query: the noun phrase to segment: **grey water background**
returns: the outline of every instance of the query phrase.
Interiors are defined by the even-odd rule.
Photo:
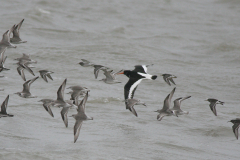
[[[0,118],[0,159],[95,159],[110,160],[115,159],[122,160],[145,159],[163,160],[172,159],[239,159],[240,154],[239,150],[240,141],[236,139],[232,131],[232,123],[227,123],[230,119],[240,118],[239,94],[240,45],[240,0],[185,0],[181,1],[173,0],[92,0],[74,0],[70,1],[58,0],[9,0],[0,2],[0,14],[1,18],[0,29],[1,35],[24,18],[25,20],[20,31],[22,40],[29,41],[25,44],[19,44],[16,49],[7,49],[6,54],[8,56],[5,65],[10,71],[0,73],[6,77],[0,79],[0,87],[5,89],[0,95],[1,103],[9,93],[8,113],[14,114],[14,118]],[[67,79],[67,87],[74,85],[81,85],[90,88],[90,96],[86,105],[86,112],[88,116],[94,117],[94,121],[85,121],[82,126],[77,143],[73,143],[73,128],[75,120],[69,116],[69,128],[65,128],[60,115],[60,108],[52,108],[55,117],[53,118],[46,112],[38,100],[45,98],[56,99],[56,92],[66,77]],[[123,101],[123,88],[128,79],[125,75],[116,77],[123,83],[111,85],[98,81],[104,77],[100,71],[98,80],[94,79],[93,68],[84,68],[78,64],[82,58],[97,64],[107,66],[117,71],[121,69],[133,69],[136,64],[155,64],[148,68],[148,74],[159,75],[155,81],[142,81],[135,93],[135,97],[146,103],[148,107],[140,106],[134,106],[139,117],[135,117],[132,113],[125,109],[125,105]],[[39,97],[25,100],[14,93],[22,90],[23,81],[17,72],[14,59],[20,57],[23,53],[30,54],[31,58],[38,61],[33,70],[39,76],[38,70],[48,69],[54,72],[53,77],[54,81],[45,82],[40,78],[31,85],[31,93]],[[157,114],[155,110],[163,107],[163,101],[175,86],[168,86],[161,77],[161,73],[170,73],[176,75],[176,91],[172,100],[184,96],[193,96],[182,103],[182,109],[191,113],[177,117],[164,117],[162,121],[156,121]],[[216,98],[225,102],[225,106],[217,105],[218,117],[214,116],[205,99],[211,97]],[[76,109],[70,109],[68,115],[76,114]],[[29,73],[25,72],[27,80],[34,77]],[[66,94],[69,90],[65,89],[65,99],[69,99],[70,95]]]

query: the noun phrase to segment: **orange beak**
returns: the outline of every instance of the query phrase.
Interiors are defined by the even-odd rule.
[[[116,73],[119,74],[124,74],[124,72],[119,72],[121,73]]]
[[[116,73],[116,75],[120,74],[124,74],[124,70],[120,70],[120,71]]]

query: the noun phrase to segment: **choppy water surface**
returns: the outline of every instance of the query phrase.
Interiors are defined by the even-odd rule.
[[[240,141],[235,139],[229,120],[240,117],[239,103],[240,83],[239,66],[240,56],[239,52],[240,32],[240,0],[205,0],[201,1],[193,0],[180,1],[168,0],[156,1],[152,0],[140,1],[97,0],[93,1],[81,0],[70,1],[58,0],[47,1],[41,0],[28,1],[19,0],[1,1],[0,10],[1,19],[0,28],[1,35],[15,24],[25,19],[21,29],[21,38],[29,42],[20,45],[15,49],[9,49],[5,52],[8,57],[5,66],[12,70],[0,73],[6,77],[1,79],[0,87],[5,89],[0,95],[1,102],[10,94],[8,112],[14,114],[14,118],[0,118],[0,159],[120,159],[218,159],[239,159],[240,154],[239,149]],[[50,117],[38,100],[45,98],[56,99],[56,91],[66,77],[67,79],[67,87],[73,85],[82,85],[91,89],[86,111],[87,115],[94,117],[94,121],[87,121],[83,123],[78,141],[73,144],[73,128],[75,120],[69,116],[69,127],[65,128],[61,118],[59,108],[52,108],[55,118]],[[77,64],[83,58],[97,64],[105,65],[117,71],[121,69],[133,69],[135,64],[154,64],[147,72],[160,76],[154,81],[142,81],[135,93],[135,97],[147,103],[147,107],[141,106],[136,106],[139,117],[137,118],[125,108],[123,100],[123,88],[128,79],[124,76],[119,76],[120,84],[109,85],[95,79],[93,73],[93,68],[84,68]],[[40,78],[31,85],[31,93],[39,97],[34,99],[24,99],[12,93],[21,91],[23,82],[17,71],[14,59],[20,57],[22,53],[31,54],[31,58],[38,61],[33,69],[37,76],[38,70],[48,69],[54,72],[53,77],[54,81],[45,82]],[[191,95],[192,97],[182,103],[182,108],[191,114],[178,117],[164,117],[162,121],[157,121],[157,115],[154,111],[162,107],[164,98],[170,93],[174,86],[168,86],[159,74],[170,73],[179,77],[175,80],[177,88],[172,100],[179,97]],[[225,102],[225,106],[217,105],[218,117],[214,116],[205,100],[211,96]],[[25,71],[27,80],[34,77]],[[71,108],[69,115],[75,114],[76,110]],[[98,79],[104,78],[101,71]],[[64,98],[70,99],[67,93]]]

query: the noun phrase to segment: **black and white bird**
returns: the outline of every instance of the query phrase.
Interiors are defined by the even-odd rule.
[[[20,32],[19,31],[21,27],[24,20],[25,19],[21,20],[19,24],[15,25],[14,29],[12,30],[13,36],[14,37],[10,38],[10,42],[14,44],[25,43],[28,41],[22,41],[20,37]]]
[[[232,122],[233,123],[232,130],[233,128],[233,132],[236,138],[238,139],[238,130],[240,126],[240,118],[235,118],[237,119],[234,119],[228,122]]]
[[[147,73],[147,67],[150,65],[136,65],[134,70],[125,70],[122,72],[121,72],[117,74],[122,74],[126,75],[129,79],[125,86],[124,87],[124,96],[125,100],[130,99],[132,99],[134,96],[135,91],[140,83],[143,79],[155,80],[158,77],[155,75],[151,75]],[[129,109],[131,112],[131,108],[126,104],[126,109]]]
[[[1,106],[0,117],[0,118],[3,117],[12,117],[15,115],[7,114],[7,113],[6,109],[7,111],[7,109],[9,97],[9,94],[4,101]]]
[[[160,76],[163,76],[164,81],[170,86],[171,86],[171,82],[170,84],[171,81],[174,85],[176,85],[174,81],[173,82],[173,78],[178,78],[174,75],[170,74],[163,74]]]
[[[204,100],[210,102],[209,107],[210,105],[210,108],[214,114],[216,116],[217,116],[216,105],[217,104],[221,104],[222,105],[225,103],[223,102],[213,98],[209,98],[206,100]]]

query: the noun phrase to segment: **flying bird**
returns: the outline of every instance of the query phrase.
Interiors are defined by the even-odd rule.
[[[74,127],[74,143],[76,142],[79,136],[81,127],[83,122],[83,121],[88,120],[93,120],[93,117],[88,117],[85,113],[85,107],[86,109],[85,105],[88,98],[88,91],[85,96],[78,106],[77,111],[78,113],[71,116],[76,120]]]
[[[17,65],[18,65],[17,70],[18,73],[24,81],[26,81],[25,74],[24,75],[24,70],[26,70],[30,72],[34,77],[35,75],[33,71],[32,72],[31,66],[28,65],[30,65],[29,62],[30,61],[22,60],[18,62]]]
[[[15,25],[15,26],[12,31],[13,35],[13,36],[14,37],[10,38],[10,42],[14,44],[25,43],[28,41],[22,41],[20,37],[20,32],[19,31],[21,27],[24,20],[25,19],[21,20],[19,24]]]
[[[173,82],[173,78],[178,78],[174,75],[170,74],[163,74],[160,76],[163,76],[164,81],[170,86],[171,86],[171,82],[170,84],[171,81],[174,85],[176,85],[174,81]]]
[[[181,97],[174,100],[174,104],[173,108],[171,108],[172,111],[176,111],[174,112],[178,115],[187,114],[190,112],[181,110],[180,105],[181,107],[181,103],[182,101],[187,99],[191,97],[192,96],[188,96],[186,97]]]
[[[37,61],[36,61],[32,59],[31,60],[30,54],[28,54],[22,53],[22,57],[20,57],[13,60],[23,61],[21,60],[28,61],[28,63],[37,63]]]
[[[53,113],[50,107],[50,103],[54,102],[54,100],[52,99],[42,99],[39,101],[37,102],[42,102],[43,104],[43,106],[48,113],[53,117],[54,117]]]
[[[7,109],[9,97],[9,94],[4,101],[1,106],[0,117],[0,118],[3,117],[12,117],[15,115],[7,114],[7,113],[6,109],[7,111]]]
[[[159,113],[158,117],[157,115],[157,120],[160,121],[161,121],[164,116],[169,116],[173,115],[177,116],[176,112],[175,111],[170,109],[171,100],[176,88],[176,86],[171,92],[165,99],[164,101],[163,108],[160,110],[154,111]]]
[[[65,79],[59,88],[57,92],[57,99],[54,101],[50,103],[49,104],[49,105],[58,107],[62,107],[62,109],[60,113],[61,113],[62,119],[66,127],[68,127],[68,120],[67,115],[69,108],[70,107],[74,105],[72,104],[71,104],[65,101],[64,98],[64,93],[66,86],[67,79]]]
[[[89,60],[81,59],[83,61],[78,63],[80,64],[80,65],[84,67],[88,67],[92,66],[93,68],[94,64],[88,61]]]
[[[44,81],[48,83],[47,77],[51,79],[52,81],[53,79],[50,74],[54,73],[54,72],[46,70],[39,70],[40,75],[44,80]]]
[[[216,116],[217,116],[216,105],[217,104],[221,104],[222,105],[225,103],[223,102],[213,98],[209,98],[206,100],[204,101],[209,101],[210,102],[209,107],[210,105],[210,108],[214,114]]]
[[[73,100],[73,104],[78,105],[78,101],[79,97],[85,95],[85,92],[90,91],[88,88],[80,86],[71,86],[66,89],[70,89],[73,91],[68,93],[72,94],[71,95],[70,101],[71,100]]]
[[[104,75],[107,77],[99,81],[102,81],[108,84],[111,84],[122,83],[116,79],[116,75],[121,72],[122,72],[122,70],[118,72],[114,73],[113,70],[107,71],[109,70],[103,69],[104,73]]]
[[[155,80],[158,77],[155,75],[151,75],[147,73],[147,67],[150,65],[136,65],[134,70],[123,70],[123,72],[116,73],[118,74],[122,74],[126,75],[129,79],[127,83],[125,84],[124,89],[124,96],[125,100],[129,99],[133,99],[135,91],[140,83],[143,79]],[[131,108],[127,105],[127,102],[125,102],[126,106],[126,109],[128,109],[132,112]]]
[[[0,72],[8,70],[11,70],[9,69],[4,67],[4,64],[6,60],[7,56],[4,56],[4,54],[6,50],[6,48],[4,49],[3,50],[0,54]]]
[[[21,92],[14,93],[17,94],[21,97],[24,98],[35,98],[38,96],[33,96],[30,92],[30,86],[35,80],[39,78],[40,77],[36,77],[32,79],[27,81],[23,84],[23,91]]]
[[[237,119],[234,119],[228,122],[232,122],[233,124],[232,128],[233,130],[234,136],[235,134],[236,139],[238,139],[238,130],[240,126],[240,118],[235,118]]]
[[[11,42],[10,44],[10,34],[14,28],[15,26],[15,25],[9,30],[8,30],[3,34],[2,39],[0,42],[0,53],[6,48],[15,48],[18,46],[14,46]]]
[[[142,105],[146,106],[147,105],[143,102],[139,102],[141,101],[137,99],[127,99],[125,100],[127,107],[127,108],[131,108],[129,110],[137,117],[138,117],[137,113],[134,107],[134,105]]]
[[[97,79],[99,71],[101,70],[105,70],[110,68],[100,65],[93,65],[94,69],[95,80],[96,79]]]

